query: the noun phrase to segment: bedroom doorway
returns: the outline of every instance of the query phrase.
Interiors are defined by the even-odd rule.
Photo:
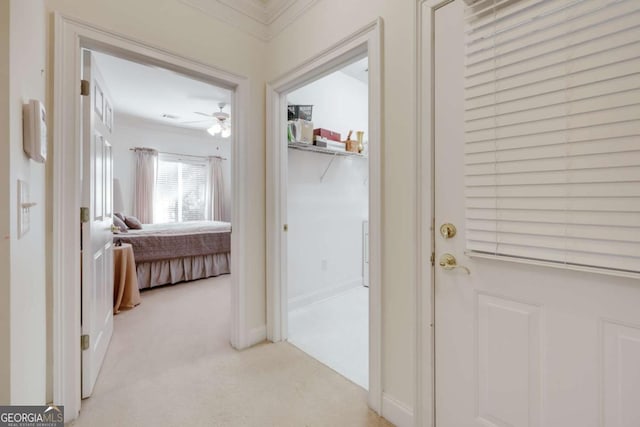
[[[267,85],[267,146],[269,155],[267,165],[267,335],[271,341],[288,340],[315,358],[367,389],[371,408],[380,413],[382,406],[381,370],[381,289],[380,285],[381,223],[381,21],[376,21],[329,49]],[[345,309],[341,326],[360,326],[356,339],[345,334],[343,343],[339,343],[341,327],[330,327],[340,306]],[[345,86],[333,92],[327,87],[317,88],[330,81],[351,81],[354,86],[364,85],[359,95],[352,94],[343,99]],[[353,67],[366,77],[366,84],[343,71]],[[341,345],[359,347],[361,351],[350,349],[335,358]],[[357,131],[363,131],[367,146],[359,146]],[[356,115],[332,114],[342,106]],[[332,115],[344,120],[342,126],[326,118]],[[330,340],[320,344],[323,335]],[[354,99],[357,106],[347,107]],[[356,199],[358,207],[350,205]],[[363,310],[352,310],[356,305]],[[349,301],[351,295],[357,302]],[[340,256],[346,250],[348,255]]]
[[[114,369],[109,348],[112,337],[114,346],[129,346],[123,342],[147,342],[146,348],[155,354],[168,355],[172,350],[156,340],[147,340],[148,335],[142,331],[136,336],[131,335],[143,325],[150,331],[163,321],[154,313],[172,311],[176,315],[168,330],[181,335],[178,330],[188,327],[191,333],[180,341],[180,348],[198,351],[190,342],[214,341],[221,333],[212,331],[228,323],[227,319],[220,321],[219,313],[230,313],[230,279],[222,276],[231,274],[231,148],[233,144],[231,129],[232,91],[164,68],[133,61],[96,50],[84,49],[83,54],[83,203],[89,214],[89,222],[83,224],[82,328],[83,334],[82,365],[82,398],[91,396],[101,368],[110,378],[129,366],[128,376],[141,369],[118,356],[119,370]],[[177,354],[161,361],[167,370],[182,361]],[[213,304],[217,307],[215,316],[208,310]],[[219,301],[220,295],[226,295],[225,302]],[[176,289],[163,289],[175,285]]]
[[[75,218],[83,205],[80,198],[83,169],[81,163],[81,115],[75,113],[81,110],[81,91],[94,90],[90,82],[80,84],[82,77],[81,61],[83,49],[118,57],[141,65],[190,78],[203,84],[213,85],[228,91],[228,103],[221,108],[218,104],[204,111],[206,115],[197,118],[217,119],[216,112],[228,114],[231,120],[225,130],[234,141],[227,156],[215,154],[211,157],[217,156],[228,161],[231,179],[228,185],[231,203],[227,207],[229,217],[234,224],[233,235],[229,232],[230,246],[234,248],[234,261],[230,267],[228,302],[228,325],[224,333],[226,342],[239,349],[248,346],[249,333],[245,330],[244,285],[242,272],[244,267],[243,218],[242,211],[244,196],[241,166],[244,162],[246,131],[243,118],[249,95],[246,78],[195,62],[62,16],[56,16],[55,24],[56,32],[54,59],[56,67],[54,75],[54,143],[55,151],[53,171],[53,289],[53,379],[54,403],[65,406],[68,421],[78,416],[82,394],[81,353],[78,348],[81,314],[80,245],[81,232],[75,221],[67,221],[66,218]],[[179,162],[178,170],[186,171],[178,178],[178,186],[185,190],[184,177],[194,175],[193,169],[198,169],[189,153],[177,151],[165,154],[178,155],[177,159],[162,158],[166,164]],[[119,121],[113,109],[114,105],[105,103],[103,98],[99,112],[105,125],[112,126],[115,133]],[[193,213],[189,191],[184,191],[177,204],[180,212],[178,217],[184,219]],[[117,185],[100,199],[105,203],[118,202],[112,197],[123,190],[121,180],[119,190]],[[96,180],[108,181],[109,170],[102,161],[102,170]],[[82,337],[82,346],[91,345],[91,336],[88,343]],[[206,133],[211,124],[201,132]],[[94,92],[94,99],[100,98]]]

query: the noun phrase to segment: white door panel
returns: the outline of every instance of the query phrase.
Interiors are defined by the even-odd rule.
[[[90,94],[83,97],[83,206],[89,207],[89,222],[82,224],[82,335],[89,335],[89,347],[82,351],[82,398],[90,397],[111,338],[113,327],[113,264],[111,227],[112,223],[112,160],[111,147],[108,141],[111,135],[113,113],[107,88],[92,58],[90,51],[83,51],[83,79],[90,82]]]
[[[435,30],[435,145],[434,149],[435,211],[435,309],[436,427],[640,427],[640,283],[633,279],[466,256],[464,157],[464,49],[463,0],[456,0],[436,11]],[[461,269],[446,270],[438,265],[444,253],[454,255],[458,264],[469,268],[470,274]],[[439,233],[440,225],[451,222],[458,230],[454,237],[446,239]]]

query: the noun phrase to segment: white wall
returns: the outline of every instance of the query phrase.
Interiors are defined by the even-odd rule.
[[[269,42],[267,81],[273,80],[380,17],[384,20],[383,37],[383,118],[382,157],[383,167],[382,190],[383,209],[382,216],[382,347],[383,391],[388,398],[411,410],[413,406],[416,373],[413,354],[415,331],[414,318],[416,271],[418,261],[415,257],[417,240],[416,225],[416,180],[415,105],[415,40],[416,0],[323,0],[318,2],[304,15]]]
[[[288,155],[288,183],[287,196],[288,210],[287,215],[289,230],[287,234],[288,244],[288,287],[289,309],[293,309],[349,288],[362,285],[362,221],[368,220],[368,163],[366,158],[336,157],[321,183],[320,178],[333,157],[323,154],[290,149]]]
[[[352,139],[356,139],[356,130],[365,131],[364,139],[368,141],[368,85],[361,81],[344,73],[337,71],[313,82],[287,95],[288,104],[313,105],[312,119],[314,128],[323,128],[340,132],[342,141],[346,139],[349,130],[353,130]]]
[[[4,405],[10,403],[10,341],[11,334],[10,329],[10,264],[10,191],[9,187],[10,179],[10,131],[9,127],[10,115],[8,102],[0,102],[0,404]],[[9,28],[10,3],[3,0],[0,4],[0,100],[8,100],[10,95],[9,61],[10,57],[9,47],[10,33]]]
[[[231,138],[212,137],[206,131],[170,126],[128,115],[115,113],[114,126],[111,142],[113,147],[113,177],[119,179],[123,197],[124,209],[125,214],[133,214],[133,201],[135,185],[135,159],[134,152],[129,148],[140,147],[153,148],[161,152],[203,156],[211,156],[216,155],[228,159],[223,162],[224,167],[225,193],[227,211],[224,217],[230,221],[231,195],[231,177],[230,173],[231,151]]]
[[[368,162],[365,158],[335,157],[323,181],[319,180],[332,158],[327,155],[290,149],[288,155],[287,217],[289,228],[287,235],[288,243],[288,287],[289,309],[294,309],[354,286],[362,285],[362,221],[368,220]],[[368,86],[363,82],[338,71],[315,81],[289,94],[286,99],[292,104],[313,105],[313,118],[314,128],[322,127],[340,132],[345,140],[349,130],[368,130]]]
[[[23,152],[22,127],[22,105],[30,99],[38,99],[45,102],[46,86],[46,18],[42,0],[29,1],[11,0],[9,4],[9,96],[3,100],[9,104],[9,177],[3,176],[3,197],[9,190],[9,197],[3,201],[9,209],[9,232],[1,236],[10,241],[10,341],[1,343],[0,347],[10,349],[10,404],[43,404],[46,397],[46,303],[45,270],[46,266],[45,247],[46,243],[45,222],[47,207],[45,196],[45,166],[29,160]],[[30,232],[18,239],[17,182],[20,178],[30,185],[30,201],[38,204],[30,211]],[[7,395],[2,395],[5,402]]]

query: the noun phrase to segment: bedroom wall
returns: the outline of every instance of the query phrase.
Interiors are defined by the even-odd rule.
[[[320,178],[332,157],[322,154],[289,149],[288,154],[288,182],[287,193],[288,213],[288,287],[289,309],[294,309],[353,287],[362,285],[362,222],[368,219],[368,161],[362,158],[335,157],[322,182]],[[368,86],[363,82],[341,72],[335,72],[289,94],[287,102],[294,104],[313,105],[313,128],[322,127],[341,132],[344,140],[349,129],[368,129]]]
[[[383,79],[382,198],[383,202],[382,223],[382,319],[383,414],[392,414],[394,424],[406,425],[412,424],[416,373],[414,355],[415,330],[414,315],[417,259],[414,252],[417,244],[416,219],[416,154],[414,108],[415,88],[415,38],[416,0],[387,1],[383,0],[322,0],[270,42],[267,81],[271,81],[380,17],[384,20],[383,37]],[[318,25],[329,21],[332,25]]]
[[[203,130],[196,130],[166,125],[130,115],[116,113],[114,119],[114,128],[112,137],[114,178],[119,179],[122,192],[125,213],[133,214],[133,200],[135,188],[135,155],[129,148],[140,147],[153,148],[161,152],[184,154],[202,156],[220,156],[229,160],[223,162],[224,168],[225,195],[227,210],[225,214],[226,220],[230,220],[231,210],[231,177],[230,173],[231,151],[231,138],[213,137]]]
[[[1,296],[2,304],[0,343],[0,401],[4,404],[43,404],[46,397],[46,357],[47,339],[46,335],[45,218],[47,203],[45,196],[45,166],[29,160],[23,152],[22,125],[22,105],[30,99],[38,99],[46,103],[46,75],[45,71],[46,55],[46,20],[42,0],[27,1],[12,0],[2,2],[1,10],[0,50],[3,60],[1,82],[4,105],[0,109],[0,122],[3,134],[0,165],[2,190],[0,190],[2,246],[0,257],[7,264],[2,266]],[[18,205],[17,182],[20,178],[30,185],[30,201],[38,203],[30,211],[30,232],[18,238]]]

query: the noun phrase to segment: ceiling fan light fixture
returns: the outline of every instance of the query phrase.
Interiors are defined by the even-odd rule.
[[[220,111],[211,114],[199,112],[195,112],[195,114],[203,115],[214,119],[216,121],[206,130],[210,135],[215,136],[220,133],[223,138],[228,138],[231,133],[230,123],[228,121],[229,117],[228,113],[223,112],[223,109],[226,104],[221,102],[219,105]]]
[[[214,136],[222,131],[222,128],[219,122],[217,122],[207,129],[207,132],[213,136]]]

